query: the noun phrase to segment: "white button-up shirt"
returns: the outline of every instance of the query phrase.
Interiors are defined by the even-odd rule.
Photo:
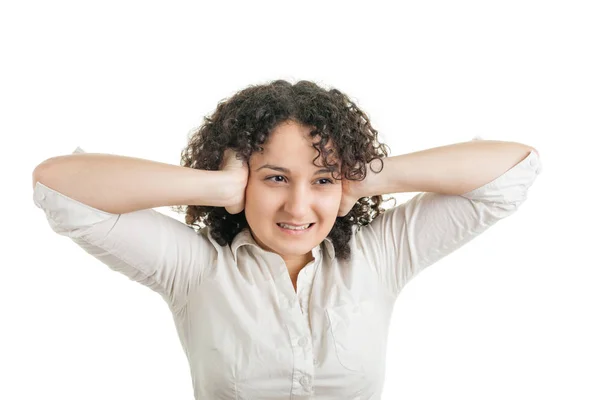
[[[171,310],[179,337],[188,360],[196,399],[380,399],[384,379],[388,328],[394,303],[403,287],[421,271],[473,239],[501,219],[511,215],[526,199],[527,192],[541,170],[539,156],[533,151],[518,164],[491,182],[462,195],[445,195],[429,192],[417,194],[408,201],[390,209],[354,234],[350,242],[352,257],[347,263],[337,259],[332,243],[328,238],[312,250],[313,260],[300,271],[295,292],[283,258],[260,248],[246,228],[235,237],[231,245],[222,247],[211,238],[206,227],[198,231],[175,219],[152,209],[114,215],[86,205],[37,182],[33,194],[35,205],[44,210],[51,228],[57,233],[68,237],[105,265],[160,294]]]

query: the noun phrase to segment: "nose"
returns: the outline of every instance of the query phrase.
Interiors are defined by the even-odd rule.
[[[289,217],[295,221],[300,221],[305,222],[306,217],[309,212],[312,199],[311,197],[310,190],[301,185],[295,185],[289,192],[284,205],[284,210]]]

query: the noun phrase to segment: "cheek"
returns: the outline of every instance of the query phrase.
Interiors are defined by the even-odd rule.
[[[276,197],[263,185],[259,182],[254,182],[250,180],[246,187],[245,196],[245,209],[249,212],[256,214],[266,214],[271,212],[277,201]]]
[[[318,204],[320,209],[323,213],[328,214],[335,214],[334,219],[339,210],[342,197],[341,191],[333,193],[329,193],[320,197]]]

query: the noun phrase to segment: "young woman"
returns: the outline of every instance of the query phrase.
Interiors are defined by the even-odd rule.
[[[514,142],[476,140],[390,157],[364,112],[337,89],[326,90],[307,80],[294,84],[279,80],[263,85],[250,86],[218,105],[217,109],[189,139],[178,166],[124,156],[88,153],[53,157],[40,164],[33,173],[34,203],[44,211],[54,232],[69,237],[104,264],[159,293],[170,307],[191,371],[196,399],[378,399],[383,387],[388,327],[393,306],[403,287],[422,270],[452,252],[517,210],[542,167],[534,148]],[[386,209],[381,208],[384,193],[421,192],[403,204]],[[172,205],[177,212],[185,212],[186,225],[151,208]]]

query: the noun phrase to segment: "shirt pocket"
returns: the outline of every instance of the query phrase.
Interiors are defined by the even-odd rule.
[[[326,308],[326,312],[329,322],[329,328],[334,347],[335,353],[340,364],[347,370],[364,373],[378,370],[382,362],[381,345],[384,341],[383,334],[384,330],[382,322],[381,311],[377,309],[375,301],[370,300],[364,300],[357,304],[348,304]]]

